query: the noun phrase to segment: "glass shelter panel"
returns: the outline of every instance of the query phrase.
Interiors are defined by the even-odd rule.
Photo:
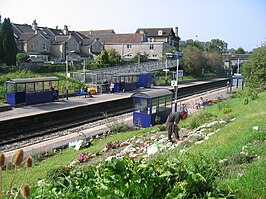
[[[171,108],[172,106],[172,96],[170,95],[171,96],[166,96],[166,108]]]
[[[15,84],[9,84],[8,82],[7,87],[7,93],[11,93],[14,94],[15,92]]]
[[[136,112],[148,114],[148,107],[149,105],[148,100],[150,99],[140,98],[135,98],[134,111]]]
[[[162,97],[160,97],[159,100],[159,104],[157,112],[164,111],[165,111],[166,103],[166,97],[164,96]]]
[[[43,82],[35,82],[35,91],[42,91],[43,89]]]
[[[17,88],[16,87],[16,92],[25,92],[25,84],[24,83],[22,84],[16,84]]]
[[[26,86],[26,92],[34,92],[35,91],[34,87],[34,83],[27,83]]]
[[[50,82],[43,82],[44,88],[44,90],[50,90],[50,88],[52,85],[50,85]],[[54,87],[55,86],[53,86],[53,87]]]
[[[153,99],[152,100],[152,113],[156,113],[158,109],[159,105],[159,100],[158,99],[160,98],[155,98]]]

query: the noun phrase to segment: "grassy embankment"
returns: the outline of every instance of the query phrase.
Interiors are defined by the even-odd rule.
[[[211,107],[205,110],[199,115],[209,115],[204,119],[200,119],[195,115],[190,117],[182,124],[183,128],[196,123],[206,122],[206,120],[213,120],[219,118],[229,117],[228,114],[234,116],[236,120],[221,127],[220,131],[203,143],[199,145],[193,145],[189,148],[189,152],[181,158],[189,162],[198,158],[204,157],[210,162],[214,163],[223,160],[227,160],[222,169],[221,176],[216,180],[219,187],[230,187],[234,190],[238,190],[236,198],[264,198],[266,194],[266,172],[265,174],[266,162],[266,92],[260,94],[258,99],[251,101],[245,106],[243,98],[233,98]],[[153,129],[145,129],[143,130],[114,135],[103,140],[93,140],[94,146],[80,151],[75,151],[71,149],[64,150],[61,154],[47,159],[30,168],[30,174],[26,180],[30,183],[34,183],[39,179],[45,177],[47,171],[56,167],[66,165],[74,159],[81,153],[87,151],[94,152],[98,152],[104,147],[106,142],[119,140],[120,141],[126,140],[134,136],[151,132]],[[175,158],[179,151],[172,151],[159,157],[168,159]],[[11,176],[4,173],[4,180],[6,187],[10,180]],[[222,108],[227,108],[233,110],[227,114],[222,113]],[[253,126],[259,126],[261,130],[257,131],[252,130]],[[18,181],[22,180],[23,169],[19,176]],[[247,154],[243,157],[241,153]]]

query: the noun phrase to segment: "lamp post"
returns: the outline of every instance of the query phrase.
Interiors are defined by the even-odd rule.
[[[69,87],[68,83],[68,79],[70,76],[70,74],[68,72],[68,65],[69,53],[73,53],[76,51],[68,51],[70,52],[66,54],[66,98],[68,101],[68,85]]]
[[[165,53],[166,55],[166,65],[164,70],[162,71],[165,71],[165,85],[167,86],[168,85],[167,72],[169,71],[168,66],[168,58],[169,56],[170,58],[174,55],[171,53]]]
[[[178,70],[179,66],[179,59],[177,59],[176,75],[175,90],[175,109],[174,109],[176,113],[177,111],[177,98],[178,84],[178,74],[179,68]]]
[[[66,56],[66,98],[68,101],[68,75],[69,77],[68,70],[68,53]]]

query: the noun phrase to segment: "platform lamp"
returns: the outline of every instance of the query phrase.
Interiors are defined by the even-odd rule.
[[[68,82],[68,78],[70,77],[70,73],[68,73],[68,63],[69,55],[70,53],[74,53],[76,51],[69,51],[66,55],[66,98],[68,101],[68,85],[69,87]]]
[[[179,68],[178,70],[179,66],[179,59],[177,59],[176,75],[175,90],[175,105],[174,109],[176,113],[177,111],[177,98],[178,84],[178,74]]]
[[[168,58],[172,58],[173,56],[173,54],[171,53],[165,53],[166,57],[166,62],[165,69],[162,71],[165,71],[165,85],[167,86],[168,85],[168,81],[167,76],[168,78],[167,73],[169,71],[168,66]]]

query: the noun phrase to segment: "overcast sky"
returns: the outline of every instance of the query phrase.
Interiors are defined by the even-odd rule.
[[[10,18],[11,22],[22,24],[26,23],[31,25],[35,18],[39,26],[54,28],[57,26],[62,30],[64,25],[68,25],[70,30],[114,29],[116,33],[134,33],[139,28],[156,28],[179,27],[179,35],[182,40],[192,39],[194,40],[198,38],[199,41],[209,41],[217,38],[223,40],[228,43],[229,48],[236,48],[241,47],[249,51],[262,45],[266,40],[266,0],[18,0],[0,0],[0,11],[2,18],[2,22],[6,18]]]

